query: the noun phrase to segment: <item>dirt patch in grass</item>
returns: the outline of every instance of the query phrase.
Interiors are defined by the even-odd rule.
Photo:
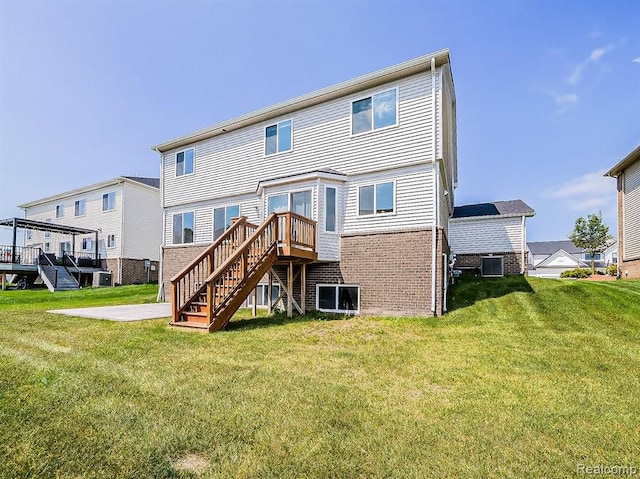
[[[210,463],[203,457],[197,454],[188,454],[184,456],[173,461],[173,468],[178,471],[182,471],[194,473],[197,475],[203,473]]]

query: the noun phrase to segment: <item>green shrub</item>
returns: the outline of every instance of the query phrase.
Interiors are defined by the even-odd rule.
[[[617,276],[618,272],[618,265],[616,264],[610,264],[606,269],[607,274],[611,276]]]
[[[560,277],[563,278],[586,278],[590,276],[591,274],[590,270],[582,268],[578,268],[571,270],[567,270],[561,273]]]

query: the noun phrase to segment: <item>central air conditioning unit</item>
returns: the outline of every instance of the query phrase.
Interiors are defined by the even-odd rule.
[[[93,273],[93,287],[109,287],[113,286],[112,277],[112,272],[98,271]]]
[[[503,277],[504,275],[503,256],[488,256],[482,258],[481,267],[481,277]]]

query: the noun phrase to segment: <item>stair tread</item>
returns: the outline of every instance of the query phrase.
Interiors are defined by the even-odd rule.
[[[176,322],[169,322],[170,326],[186,328],[191,328],[195,329],[208,330],[208,324],[200,322],[186,321],[180,321]]]

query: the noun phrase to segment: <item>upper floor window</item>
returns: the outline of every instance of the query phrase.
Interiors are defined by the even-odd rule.
[[[74,215],[75,217],[84,216],[85,214],[86,200],[84,199],[80,199],[82,200],[76,200],[74,206]]]
[[[107,246],[108,248],[112,248],[115,247],[115,234],[109,234],[107,237]]]
[[[351,116],[352,124],[352,134],[354,135],[373,130],[392,126],[397,124],[397,90],[396,88],[357,100],[352,102],[352,112]]]
[[[325,232],[336,232],[336,219],[337,201],[336,188],[332,187],[325,187]]]
[[[194,212],[186,212],[179,214],[173,214],[173,244],[177,244],[194,243]]]
[[[56,208],[56,218],[63,218],[64,216],[64,206],[62,205],[57,205]]]
[[[176,153],[176,176],[182,176],[186,175],[193,174],[194,168],[194,149],[193,148],[180,152]]]
[[[233,206],[229,206],[214,209],[214,240],[220,237],[224,232],[227,229],[231,226],[231,220],[234,218],[238,218],[240,214],[240,209],[238,204]]]
[[[278,213],[283,212],[290,211],[311,219],[312,217],[312,197],[311,190],[305,190],[301,191],[268,196],[268,214],[274,212]]]
[[[285,120],[269,126],[265,130],[265,154],[267,155],[292,150],[292,120]]]
[[[114,209],[115,207],[115,192],[111,192],[103,195],[102,200],[102,211],[109,211]]]
[[[370,185],[360,186],[358,193],[358,207],[359,215],[369,215],[376,214],[391,213],[395,211],[395,186],[394,182],[386,182]]]

